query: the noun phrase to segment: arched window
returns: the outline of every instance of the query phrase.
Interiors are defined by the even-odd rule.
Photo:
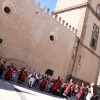
[[[100,4],[98,4],[97,7],[96,13],[99,15],[100,15]]]

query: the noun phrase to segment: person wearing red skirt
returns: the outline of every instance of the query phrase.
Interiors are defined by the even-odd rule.
[[[68,85],[65,90],[63,94],[64,97],[68,96],[69,97],[73,96],[72,95],[72,93],[74,89],[75,84],[74,86],[74,80],[72,78],[69,83],[68,84]]]
[[[8,80],[10,80],[12,78],[12,74],[14,67],[15,66],[12,66],[5,75],[5,79]]]
[[[54,95],[58,94],[57,93],[58,86],[60,83],[60,76],[57,77],[59,78],[54,81],[54,85],[52,86],[51,91],[53,94]]]
[[[27,72],[25,67],[22,69],[21,70],[19,73],[18,81],[21,85],[22,82],[24,85],[25,79],[26,75],[27,77]]]

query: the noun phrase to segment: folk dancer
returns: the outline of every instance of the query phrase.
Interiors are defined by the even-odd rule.
[[[42,90],[42,92],[45,88],[47,83],[48,78],[48,74],[46,74],[43,78],[43,80],[40,85],[40,90]]]
[[[18,71],[16,67],[17,66],[15,66],[12,73],[12,80],[13,82],[16,76]]]
[[[54,81],[54,85],[52,86],[51,91],[53,94],[54,95],[58,94],[57,93],[57,91],[60,81],[60,76],[58,76],[58,78]]]
[[[12,63],[9,67],[8,65],[9,70],[8,71],[5,75],[5,79],[8,80],[10,80],[12,78],[12,74],[14,67],[14,63]]]
[[[65,90],[63,94],[64,97],[69,96],[67,97],[71,97],[74,89],[74,80],[72,78],[69,83],[68,84],[68,85]]]
[[[25,67],[22,69],[21,70],[19,73],[18,81],[21,85],[22,82],[24,85],[25,79],[26,75],[27,77],[27,72]]]
[[[86,100],[90,100],[94,93],[94,83],[91,83],[90,86],[90,88],[88,88],[88,93],[86,97]]]
[[[29,82],[28,81],[29,84],[30,89],[32,87],[35,80],[36,79],[38,79],[38,75],[37,74],[35,69],[34,72],[27,77],[30,77]]]
[[[80,86],[80,90],[78,94],[76,94],[76,96],[77,100],[84,100],[85,99],[85,95],[87,88],[86,89],[86,84],[87,83],[83,82],[81,88]]]

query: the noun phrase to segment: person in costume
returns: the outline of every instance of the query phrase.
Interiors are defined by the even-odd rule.
[[[49,92],[51,87],[51,83],[50,79],[48,79],[46,84],[45,91],[48,92]]]
[[[87,95],[85,95],[87,88],[86,89],[86,84],[87,83],[83,82],[81,88],[80,86],[80,90],[78,94],[76,94],[77,100],[85,100],[85,96]]]
[[[40,74],[41,73],[38,74],[36,73],[35,81],[33,85],[33,87],[37,87],[38,85]]]
[[[41,83],[43,80],[44,75],[40,75],[39,73],[38,79],[38,83],[37,88],[39,88]]]
[[[88,93],[86,97],[86,100],[90,100],[93,95],[94,95],[94,83],[91,83],[90,86],[90,88],[88,88]]]
[[[25,66],[24,69],[23,67],[19,73],[18,81],[21,85],[22,82],[24,85],[25,79],[26,75],[27,77],[27,72]]]
[[[62,96],[62,87],[61,87],[63,83],[61,79],[58,84],[57,94],[58,96]]]
[[[38,75],[37,74],[35,69],[34,72],[27,77],[31,77],[30,78],[28,83],[30,88],[32,87],[35,80],[36,79],[38,79]]]
[[[79,93],[80,89],[78,84],[75,84],[74,91],[74,95],[77,95]]]
[[[68,85],[65,90],[63,94],[64,97],[69,96],[67,97],[71,97],[74,90],[74,80],[72,78],[69,83],[68,84]]]
[[[48,78],[48,74],[45,74],[45,75],[42,82],[41,82],[40,86],[40,90],[42,90],[42,92],[45,88],[47,83]]]
[[[3,67],[2,79],[3,77],[4,79],[4,73],[6,72],[7,66],[6,61],[4,61],[2,65]]]
[[[12,74],[14,67],[14,63],[12,63],[9,67],[8,65],[9,70],[8,71],[5,75],[5,79],[8,80],[10,80],[12,78]]]
[[[63,98],[63,94],[65,90],[68,85],[68,81],[66,81],[62,83],[61,86],[61,95]]]
[[[15,66],[12,73],[12,80],[13,82],[16,76],[18,71],[16,67],[17,66]]]
[[[54,95],[58,94],[57,93],[58,86],[60,82],[60,76],[58,76],[58,78],[54,81],[54,85],[52,86],[51,91],[53,94]]]

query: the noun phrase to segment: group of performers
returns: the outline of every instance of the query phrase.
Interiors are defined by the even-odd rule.
[[[82,83],[80,87],[78,84],[75,84],[74,79],[72,79],[68,82],[62,82],[61,78],[60,77],[59,75],[57,78],[58,79],[49,79],[51,78],[47,76],[49,76],[47,73],[44,75],[37,74],[36,70],[35,70],[31,73],[28,75],[28,74],[25,67],[23,68],[19,71],[18,70],[15,66],[13,62],[10,66],[6,66],[6,61],[2,62],[2,59],[0,59],[0,77],[1,77],[3,73],[7,68],[8,70],[4,76],[5,80],[7,80],[7,81],[12,79],[16,77],[17,74],[18,76],[18,81],[16,82],[20,83],[20,84],[25,82],[25,77],[29,77],[28,85],[30,89],[31,88],[34,87],[32,86],[39,88],[40,90],[52,93],[53,95],[57,95],[65,98],[70,98],[74,96],[76,98],[73,100],[97,100],[97,97],[94,96],[94,83],[91,83],[90,86],[87,86],[85,82]],[[72,100],[71,98],[70,100]]]
[[[10,66],[8,66],[6,65],[6,61],[2,62],[2,59],[0,59],[0,78],[3,74],[3,71],[4,73],[7,69],[6,75],[5,73],[4,77],[6,81],[13,80],[14,80],[14,79],[18,74],[18,82],[21,83],[19,84],[24,83],[25,79],[26,75],[27,77],[27,72],[25,67],[23,68],[19,71],[14,64],[13,62]]]

